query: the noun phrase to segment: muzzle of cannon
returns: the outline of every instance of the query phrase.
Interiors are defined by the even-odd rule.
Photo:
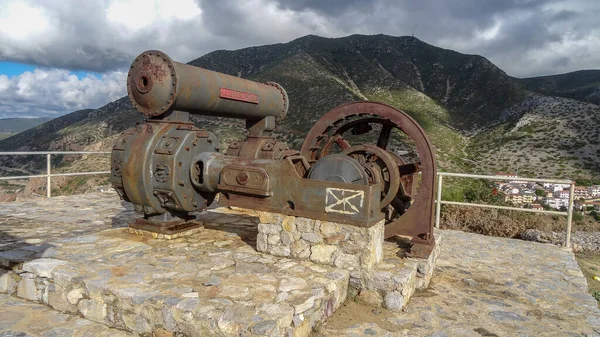
[[[128,95],[134,107],[148,118],[146,122],[124,132],[113,147],[111,182],[122,199],[133,204],[136,211],[145,214],[133,227],[161,233],[171,233],[184,230],[196,212],[205,210],[220,192],[219,202],[224,205],[368,227],[385,218],[385,236],[402,235],[412,237],[411,255],[427,257],[434,245],[433,230],[436,165],[431,144],[423,129],[406,113],[382,103],[363,101],[342,105],[325,114],[310,130],[300,151],[293,150],[284,142],[278,141],[271,136],[277,119],[285,118],[289,103],[287,94],[281,86],[273,82],[259,83],[173,61],[161,51],[146,51],[137,57],[130,68],[127,81]],[[223,153],[217,149],[215,136],[206,130],[198,128],[190,121],[189,114],[245,119],[248,135],[245,140],[233,142]],[[391,136],[402,131],[413,141],[420,160],[410,163],[388,148]],[[374,133],[377,139],[373,143],[359,142],[353,145],[350,141]]]

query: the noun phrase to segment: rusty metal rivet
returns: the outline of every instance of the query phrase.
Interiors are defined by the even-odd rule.
[[[184,186],[184,181],[183,180],[179,180],[178,183],[180,186]]]
[[[245,171],[240,171],[236,177],[236,181],[241,185],[246,185],[249,177],[247,172]]]
[[[194,201],[192,204],[193,207],[197,207],[198,206],[197,202]]]

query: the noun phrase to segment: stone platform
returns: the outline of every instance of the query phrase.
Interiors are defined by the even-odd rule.
[[[256,251],[259,217],[227,209],[212,209],[199,217],[204,229],[188,236],[165,240],[134,234],[124,226],[138,216],[112,192],[0,205],[0,291],[49,306],[54,309],[133,334],[150,335],[164,332],[188,336],[250,336],[257,335],[280,336],[307,336],[316,325],[325,320],[350,296],[363,296],[374,290],[368,297],[377,299],[391,309],[402,309],[417,287],[427,285],[434,261],[418,261],[397,257],[402,248],[395,242],[385,242],[381,275],[369,285],[364,275],[352,275],[354,268],[341,268],[266,254]],[[399,296],[389,297],[388,292]]]
[[[571,251],[549,244],[544,244],[512,239],[492,237],[455,231],[443,231],[444,239],[433,279],[428,289],[415,294],[403,312],[392,312],[344,304],[312,337],[346,337],[367,336],[394,337],[398,336],[433,337],[462,336],[467,337],[498,336],[600,336],[600,311],[594,298],[588,293],[586,281]],[[353,319],[351,314],[361,312],[361,319]]]
[[[353,336],[600,336],[600,312],[593,297],[587,293],[587,284],[571,252],[552,245],[451,231],[436,231],[436,237],[443,237],[435,274],[428,288],[402,298],[405,285],[416,288],[425,285],[433,270],[423,261],[403,259],[398,248],[403,242],[385,242],[381,263],[375,266],[368,285],[357,271],[267,255],[256,251],[256,217],[216,209],[208,212],[204,229],[190,237],[162,240],[130,234],[124,226],[137,216],[128,206],[123,206],[113,192],[0,204],[0,288],[0,292],[17,290],[12,296],[0,295],[0,336],[152,336],[141,331],[152,331],[156,337],[178,336],[281,335],[301,336],[311,333],[313,337]],[[345,296],[346,300],[323,324],[316,323],[325,318]],[[381,302],[390,309],[404,307],[396,311],[378,307]],[[33,298],[38,304],[23,298]]]

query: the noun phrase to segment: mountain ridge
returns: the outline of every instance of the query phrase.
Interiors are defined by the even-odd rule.
[[[317,119],[337,105],[363,99],[382,101],[405,111],[425,128],[435,147],[439,169],[494,174],[504,168],[508,170],[518,165],[521,172],[538,173],[536,169],[526,167],[537,165],[545,170],[546,175],[567,175],[573,178],[600,177],[600,155],[595,158],[590,157],[598,147],[594,133],[584,132],[579,140],[574,136],[579,124],[586,120],[592,130],[600,125],[600,106],[587,102],[540,93],[539,79],[525,80],[512,77],[482,56],[464,54],[430,45],[413,37],[396,37],[381,34],[377,35],[355,35],[339,38],[324,38],[312,35],[299,38],[289,42],[231,50],[214,51],[189,62],[193,65],[262,82],[275,80],[285,88],[290,98],[290,111],[274,132],[297,149],[306,133]],[[127,98],[123,97],[98,109],[75,112],[72,120],[67,117],[50,123],[53,127],[35,128],[0,142],[0,150],[58,150],[109,149],[119,133],[143,120],[143,116],[133,109]],[[195,123],[218,135],[222,147],[244,135],[242,121],[223,118],[194,116]],[[551,144],[556,147],[536,160],[527,160],[518,156],[523,151],[535,151],[541,144]],[[565,168],[572,160],[548,161],[553,157],[558,159],[577,156],[583,152],[587,159],[571,170]],[[555,139],[555,132],[569,134],[575,150]],[[564,91],[593,86],[593,81],[583,81],[582,85],[558,86]],[[35,169],[35,164],[18,162],[25,168]],[[551,83],[563,83],[551,77]],[[532,128],[519,131],[528,125]]]

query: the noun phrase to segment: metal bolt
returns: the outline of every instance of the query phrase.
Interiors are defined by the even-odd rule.
[[[178,183],[180,186],[184,186],[184,181],[183,180],[179,180]]]
[[[236,178],[237,182],[241,185],[246,185],[249,177],[247,172],[246,171],[242,171],[240,172],[239,172]]]

